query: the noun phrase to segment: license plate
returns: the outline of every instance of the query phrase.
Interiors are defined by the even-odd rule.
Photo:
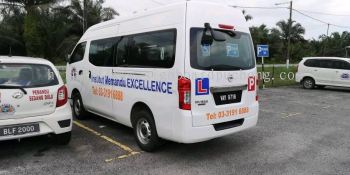
[[[237,103],[241,102],[242,92],[243,91],[231,91],[229,92],[222,92],[214,93],[214,98],[216,105],[222,105],[226,104]]]
[[[0,128],[0,136],[11,136],[24,135],[24,134],[40,132],[40,128],[38,123],[31,123],[33,124],[29,124],[17,125],[7,126]]]

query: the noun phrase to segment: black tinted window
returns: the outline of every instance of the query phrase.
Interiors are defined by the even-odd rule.
[[[331,60],[319,60],[319,62],[320,66],[318,67],[323,68],[328,68],[333,69],[333,61]]]
[[[109,39],[104,39],[100,40],[92,41],[90,45],[89,54],[89,62],[96,66],[102,66],[109,67],[113,66],[113,61],[114,47],[117,41],[117,38],[107,38]]]
[[[70,63],[73,63],[83,60],[85,51],[86,43],[87,42],[83,42],[83,43],[78,44],[75,49],[73,53],[70,58]]]
[[[127,51],[128,55],[126,59],[128,66],[137,67],[153,67],[170,68],[173,66],[175,58],[176,36],[176,30],[167,30],[165,31],[160,31],[129,36],[128,47]],[[121,47],[118,47],[118,52],[120,48],[122,52],[126,52],[122,45]],[[119,57],[118,60],[123,62],[123,59]],[[125,53],[119,54],[117,55],[120,56],[125,55]]]
[[[123,37],[119,39],[117,50],[116,63],[119,66],[125,66],[127,65],[128,49],[128,39],[127,37]]]
[[[350,63],[349,63],[345,61],[339,60],[335,60],[337,61],[333,61],[334,67],[336,69],[350,70]]]
[[[310,60],[306,60],[304,64],[305,66],[310,67],[319,67],[319,61],[314,59],[308,59]]]

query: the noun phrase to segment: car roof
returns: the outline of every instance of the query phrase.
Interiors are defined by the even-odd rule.
[[[338,57],[306,57],[304,58],[303,59],[303,60],[312,59],[332,59],[339,60],[350,61],[350,58]]]
[[[49,61],[45,59],[41,58],[30,57],[18,56],[0,56],[0,63],[19,63],[36,64],[41,64],[50,65],[52,66],[53,64]]]

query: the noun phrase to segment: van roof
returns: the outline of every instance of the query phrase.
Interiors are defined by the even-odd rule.
[[[230,8],[229,12],[234,15],[239,13],[242,14],[240,10],[231,6],[227,4],[223,4],[215,2],[199,1],[180,1],[182,2],[177,2],[149,9],[141,10],[132,14],[123,16],[119,16],[114,19],[96,24],[88,28],[82,37],[79,42],[85,41],[96,37],[103,38],[109,36],[115,35],[117,36],[119,32],[113,28],[125,22],[130,22],[127,24],[129,28],[128,32],[135,31],[139,30],[137,25],[139,25],[140,29],[143,28],[148,29],[152,27],[152,25],[159,25],[160,22],[165,22],[167,26],[172,23],[179,23],[184,21],[183,15],[185,15],[183,9],[191,4],[198,6],[196,4],[208,5],[208,7],[219,7]],[[176,13],[176,18],[172,18],[172,16],[164,16],[162,19],[158,18],[158,24],[151,20],[156,16],[163,15],[175,15]],[[242,24],[243,21],[236,21],[236,26],[242,26],[246,27],[246,23]],[[153,22],[140,23],[141,19],[146,19],[143,21],[151,21]],[[121,29],[118,30],[122,33],[125,32],[125,28]],[[96,32],[100,30],[105,30],[102,32]],[[210,8],[207,10],[215,10]],[[143,26],[144,23],[147,26]]]

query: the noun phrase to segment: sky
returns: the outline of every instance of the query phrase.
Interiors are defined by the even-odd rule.
[[[345,28],[341,28],[330,25],[329,32],[330,34],[336,31],[340,32],[345,31],[350,31],[350,0],[293,0],[293,8],[298,10],[305,14],[323,21],[329,23],[342,26],[346,26]],[[138,10],[148,9],[180,1],[182,0],[105,0],[105,6],[112,7],[119,12],[121,16],[128,15]],[[253,19],[249,23],[250,26],[258,26],[265,23],[269,28],[275,27],[275,25],[280,19],[289,19],[289,9],[281,8],[283,9],[267,9],[245,8],[248,14],[252,15]],[[327,24],[321,23],[320,22],[306,17],[293,11],[293,19],[301,24],[306,29],[305,38],[308,39],[318,39],[319,36],[327,33]],[[201,0],[204,1],[208,1],[228,4],[233,6],[254,7],[288,7],[289,5],[288,0]],[[275,3],[283,3],[287,1],[287,4],[276,6]],[[321,14],[318,12],[325,13],[327,14]]]

